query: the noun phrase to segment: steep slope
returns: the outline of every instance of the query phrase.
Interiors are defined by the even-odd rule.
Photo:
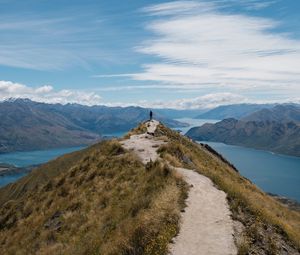
[[[232,118],[239,119],[259,110],[264,109],[272,108],[274,105],[270,104],[233,104],[235,105],[230,105],[220,106],[201,114],[196,117],[196,118],[203,119],[213,119],[220,120],[228,118]]]
[[[297,156],[300,156],[300,108],[293,105],[279,105],[271,109],[263,109],[239,120],[233,119],[226,119],[214,124],[206,124],[200,127],[194,127],[187,132],[187,136],[200,141],[213,141],[267,150],[279,153]]]
[[[265,121],[276,122],[291,122],[300,123],[300,106],[295,104],[284,104],[282,105],[278,105],[272,108],[268,109],[263,109],[255,112],[242,118],[241,120],[244,121],[260,121],[267,122]]]
[[[32,172],[30,177],[25,177],[14,184],[0,189],[1,204],[0,215],[0,254],[159,254],[167,254],[169,242],[178,233],[180,213],[183,209],[188,187],[176,169],[179,167],[193,170],[207,177],[221,190],[226,193],[232,216],[237,224],[235,235],[240,254],[299,254],[300,242],[300,214],[287,208],[261,191],[248,180],[244,178],[233,168],[210,148],[195,143],[162,125],[158,125],[151,139],[160,143],[153,146],[160,159],[143,164],[138,155],[144,151],[125,150],[121,145],[133,135],[145,134],[147,126],[143,123],[122,139],[102,142],[82,151],[63,156]]]
[[[158,162],[146,167],[132,153],[125,151],[117,141],[109,141],[93,146],[88,153],[76,154],[80,158],[75,165],[68,163],[53,175],[49,174],[41,184],[31,188],[19,195],[17,199],[6,202],[0,209],[0,254],[153,254],[158,251],[162,254],[166,252],[168,241],[176,234],[180,211],[183,206],[183,200],[185,192],[185,185],[180,178],[176,177],[166,165]],[[54,161],[48,164],[56,166],[58,162]],[[32,182],[34,173],[28,183]],[[65,160],[62,156],[60,163]]]
[[[242,177],[235,168],[231,165],[210,147],[206,145],[200,145],[191,141],[175,132],[168,129],[163,126],[159,126],[156,135],[170,138],[168,144],[162,146],[159,150],[161,157],[177,167],[182,167],[194,170],[212,180],[217,187],[225,192],[232,212],[232,217],[235,221],[235,233],[236,243],[238,247],[238,254],[300,254],[300,213],[295,211],[291,211],[263,192],[254,185],[247,179]]]
[[[236,248],[233,237],[233,222],[230,216],[230,212],[226,198],[226,194],[215,187],[210,179],[198,173],[185,168],[175,168],[172,170],[183,176],[184,179],[190,186],[187,202],[187,207],[182,215],[182,222],[179,234],[175,239],[170,247],[170,254],[175,255],[187,254],[191,255],[208,254],[218,254],[227,255],[236,254]],[[168,143],[154,136],[159,124],[157,120],[152,120],[145,123],[147,130],[144,134],[132,134],[129,138],[122,141],[122,145],[127,149],[134,151],[144,164],[146,164],[160,159],[157,152],[157,148]]]
[[[17,99],[0,103],[0,152],[32,150],[84,145],[91,144],[99,140],[102,134],[128,131],[142,121],[148,118],[149,110],[138,107],[116,107],[94,106],[90,107],[76,104],[69,104],[65,105],[57,104],[49,104],[34,102],[27,99]],[[185,124],[179,122],[162,116],[155,113],[156,117],[168,126],[181,126]]]
[[[61,147],[84,145],[93,143],[100,139],[100,135],[91,132],[75,124],[63,116],[59,114],[49,111],[44,111],[38,107],[39,104],[31,101],[18,100],[13,102],[4,102],[0,103],[0,153],[3,152],[29,150],[43,149]]]

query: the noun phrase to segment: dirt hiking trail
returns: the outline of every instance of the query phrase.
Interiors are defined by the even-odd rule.
[[[182,175],[185,180],[191,187],[189,191],[188,199],[186,200],[187,206],[181,216],[181,222],[179,234],[173,239],[173,243],[169,247],[170,255],[234,255],[238,253],[234,241],[233,232],[233,222],[230,216],[230,210],[226,198],[226,194],[215,187],[210,179],[191,170],[182,168],[173,168]],[[123,147],[130,150],[134,151],[141,160],[145,164],[151,160],[154,161],[159,157],[157,150],[159,146],[166,142],[155,139],[153,135],[159,122],[155,120],[151,120],[146,123],[147,127],[147,133],[138,135],[132,135],[129,139],[122,141]]]

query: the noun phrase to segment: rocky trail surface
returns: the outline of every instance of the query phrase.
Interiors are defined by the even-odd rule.
[[[179,233],[174,239],[172,244],[170,244],[169,250],[171,255],[229,255],[237,254],[237,250],[234,241],[234,237],[233,222],[230,216],[230,210],[226,198],[226,194],[215,187],[210,179],[191,170],[183,168],[175,168],[175,170],[181,174],[187,183],[191,185],[188,198],[186,202],[187,206],[181,216],[181,224]],[[159,140],[152,135],[160,122],[153,120],[146,123],[147,127],[147,131],[145,134],[133,135],[128,139],[122,142],[124,148],[134,151],[142,161],[145,164],[151,160],[154,161],[159,157],[157,150],[159,146],[166,142]]]

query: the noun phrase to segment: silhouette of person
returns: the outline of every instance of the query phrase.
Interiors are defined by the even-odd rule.
[[[153,117],[153,113],[150,109],[150,119],[151,121]]]

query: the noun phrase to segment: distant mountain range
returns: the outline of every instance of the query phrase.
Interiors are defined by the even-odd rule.
[[[241,120],[246,121],[266,121],[275,122],[293,122],[300,123],[300,105],[293,104],[289,105],[288,105],[282,104],[284,105],[276,105],[275,107],[267,109],[262,109],[242,118]]]
[[[215,108],[196,116],[195,118],[200,119],[211,119],[220,120],[228,118],[232,118],[239,119],[257,111],[263,109],[267,109],[271,108],[275,106],[274,104],[233,104],[235,105],[230,105],[220,106]]]
[[[187,136],[188,136],[196,140],[222,142],[228,144],[238,145],[273,151],[279,153],[300,156],[300,109],[299,105],[278,105],[274,107],[266,109],[262,109],[238,120],[233,118],[225,119],[214,124],[205,124],[200,127],[194,127],[187,132]]]
[[[149,110],[141,107],[123,107],[87,106],[76,104],[69,104],[65,105],[57,104],[48,104],[35,102],[28,99],[18,99],[0,102],[0,152],[21,151],[85,145],[93,143],[101,139],[102,134],[111,134],[117,132],[125,132],[129,130],[148,118]],[[166,117],[154,111],[154,117],[170,127],[177,127],[184,126],[184,124]]]

